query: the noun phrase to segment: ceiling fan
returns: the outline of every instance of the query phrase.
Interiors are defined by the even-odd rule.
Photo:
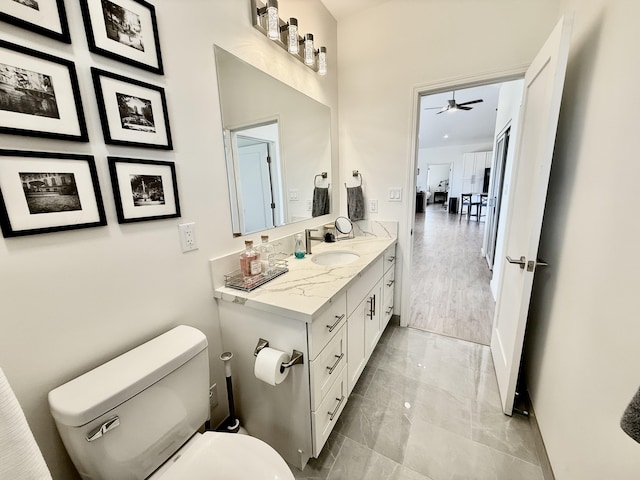
[[[443,107],[428,107],[424,110],[435,109],[439,109],[441,110],[435,114],[440,114],[447,111],[464,110],[470,110],[474,107],[467,106],[469,105],[483,102],[483,99],[478,99],[466,102],[460,103],[456,103],[455,98],[455,91],[453,91],[452,98],[453,99],[449,100],[447,105]]]

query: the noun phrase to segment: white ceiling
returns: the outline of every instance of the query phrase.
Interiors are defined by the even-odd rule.
[[[421,98],[419,148],[432,148],[475,143],[493,142],[497,107],[500,84],[457,90],[455,96],[457,103],[461,103],[479,98],[484,99],[483,103],[473,105],[473,110],[449,112],[437,114],[438,110],[424,110],[425,107],[442,107],[447,105],[447,100],[452,99],[452,92],[448,92],[425,96]],[[320,0],[337,21],[363,10],[385,3],[390,0]],[[443,138],[446,133],[448,138]]]
[[[489,85],[458,90],[455,93],[455,99],[458,104],[478,99],[483,99],[482,103],[470,105],[473,109],[468,111],[460,110],[445,112],[438,114],[440,110],[435,107],[446,107],[448,100],[453,98],[453,92],[440,93],[421,97],[420,110],[419,148],[432,148],[475,143],[493,142],[497,111],[498,100],[501,83]],[[425,108],[433,108],[426,111]],[[449,138],[444,138],[446,134]]]
[[[337,21],[338,21],[352,14],[388,1],[390,0],[321,0],[321,1]]]

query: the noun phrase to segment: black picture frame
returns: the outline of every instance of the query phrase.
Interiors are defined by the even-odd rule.
[[[0,227],[5,238],[102,226],[107,224],[94,157],[86,155],[12,150],[0,150]]]
[[[92,67],[91,69],[101,121],[105,144],[135,146],[169,150],[173,150],[165,92],[162,87],[119,75]]]
[[[65,43],[70,44],[71,42],[70,34],[66,15],[66,11],[63,0],[14,0],[14,3],[4,2],[0,8],[0,20]]]
[[[8,42],[0,39],[0,133],[4,133],[85,142],[89,140],[79,88],[75,64],[71,61]]]
[[[175,166],[174,162],[117,157],[108,157],[109,167],[118,220],[119,223],[127,223],[181,217]]]
[[[90,51],[148,71],[162,75],[164,73],[155,10],[154,6],[143,0],[80,0],[84,24]],[[127,22],[118,21],[118,16],[127,18]]]

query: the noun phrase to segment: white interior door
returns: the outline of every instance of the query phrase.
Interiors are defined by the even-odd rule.
[[[540,236],[565,74],[572,21],[565,17],[558,24],[525,74],[525,80],[520,125],[515,144],[514,176],[510,187],[504,251],[513,260],[522,260],[522,265],[502,261],[502,273],[498,294],[491,343],[491,347],[504,414],[512,414],[528,311],[536,264]]]
[[[268,160],[268,142],[262,142],[244,146],[238,146],[238,168],[240,175],[240,189],[242,200],[242,216],[244,224],[244,232],[248,233],[273,228],[272,197],[272,191]]]

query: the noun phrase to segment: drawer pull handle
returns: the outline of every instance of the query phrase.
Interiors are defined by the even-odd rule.
[[[333,411],[334,412],[326,412],[330,415],[329,420],[332,421],[337,413],[341,405],[345,398],[344,394],[341,398],[337,398],[335,399],[339,402]]]
[[[391,287],[395,282],[395,280],[393,279],[391,280],[386,284],[388,286],[386,287]]]
[[[329,330],[329,332],[332,332],[335,328],[341,321],[345,316],[345,314],[343,314],[339,316],[335,315],[336,321],[331,325],[326,325],[326,326]]]
[[[393,305],[389,307],[386,313],[387,315],[391,313],[393,310]]]
[[[325,367],[329,370],[329,374],[331,375],[340,362],[344,356],[344,353],[343,353],[339,355],[335,355],[335,356],[337,359],[334,364],[334,365],[330,367],[329,366]]]
[[[395,258],[395,256],[392,256],[387,259],[389,262],[394,262]]]

